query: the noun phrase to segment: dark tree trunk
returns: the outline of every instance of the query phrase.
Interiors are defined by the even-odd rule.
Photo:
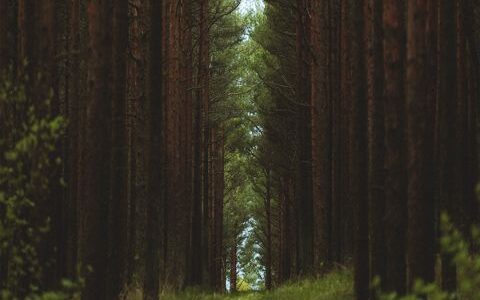
[[[11,21],[11,15],[9,12],[10,9],[8,0],[0,0],[0,13],[2,14],[2,18],[0,20],[0,70],[4,70],[8,65],[10,60],[9,55],[8,39],[9,31],[9,24]]]
[[[310,31],[310,18],[308,14],[308,0],[297,0],[296,48],[297,62],[296,95],[298,103],[296,110],[296,126],[298,154],[297,160],[296,175],[295,201],[297,206],[298,236],[298,263],[297,268],[299,275],[306,275],[311,274],[313,270],[314,246],[314,233],[312,191],[311,160],[312,156],[311,145],[311,115],[309,106],[311,94],[310,89],[310,53],[309,49]]]
[[[144,295],[144,299],[149,300],[158,299],[159,295],[160,271],[160,265],[162,246],[167,247],[162,240],[162,223],[166,223],[165,217],[161,211],[166,210],[165,185],[165,121],[163,112],[165,108],[164,83],[164,74],[163,57],[165,44],[164,43],[164,28],[163,17],[164,1],[151,0],[150,5],[150,23],[151,37],[149,53],[149,59],[150,65],[148,83],[148,119],[149,143],[146,148],[147,156],[146,173],[147,171],[147,194],[146,215],[147,219],[146,228],[146,245]]]
[[[106,298],[106,289],[108,250],[107,240],[108,234],[107,212],[110,195],[110,181],[111,153],[110,149],[111,123],[111,110],[109,81],[113,80],[110,76],[112,51],[111,22],[109,17],[110,1],[89,0],[88,3],[89,43],[88,84],[89,88],[87,101],[86,132],[84,165],[85,175],[82,181],[83,198],[81,200],[80,212],[79,254],[81,265],[85,268],[90,265],[93,271],[84,270],[85,282],[85,287],[82,293],[82,299]]]
[[[265,170],[266,182],[265,206],[266,218],[266,241],[267,239],[266,246],[266,257],[265,272],[266,270],[265,279],[265,287],[268,291],[272,289],[272,258],[273,260],[272,253],[272,206],[271,202],[272,198],[271,191],[272,186],[271,185],[271,171],[269,170]]]
[[[438,101],[436,109],[436,162],[437,170],[436,179],[437,195],[442,213],[447,212],[455,221],[458,216],[454,209],[458,204],[455,203],[457,180],[455,172],[455,150],[457,141],[455,136],[456,110],[456,104],[457,100],[456,93],[456,54],[456,5],[454,1],[439,0],[438,39]],[[451,255],[446,254],[442,256],[442,287],[451,291],[455,289],[456,283],[456,272]]]
[[[149,58],[147,54],[151,39],[146,38],[146,28],[150,28],[150,19],[149,0],[134,0],[129,7],[129,36],[127,62],[127,120],[128,166],[128,189],[127,187],[129,209],[128,214],[128,234],[127,275],[128,286],[134,286],[136,278],[145,278],[145,247],[147,188],[146,182],[148,177],[146,163],[150,136],[149,127],[149,119],[146,114],[147,106],[147,98],[150,99],[147,89],[147,79]]]
[[[71,53],[67,65],[67,83],[68,87],[66,95],[67,99],[67,117],[69,121],[67,131],[68,145],[66,167],[66,176],[67,188],[66,201],[67,221],[64,225],[68,234],[65,273],[66,277],[73,278],[76,276],[77,253],[78,243],[78,224],[77,220],[78,202],[79,173],[80,139],[80,85],[79,81],[80,67],[80,57],[79,53],[81,48],[80,41],[80,0],[70,1],[69,14],[68,52]]]
[[[205,179],[205,172],[209,172],[206,167],[205,160],[205,147],[206,138],[205,129],[206,123],[205,102],[208,95],[206,94],[208,82],[208,34],[207,27],[208,0],[202,0],[200,3],[200,16],[199,35],[198,42],[199,46],[198,55],[198,68],[195,95],[194,145],[193,146],[194,150],[193,191],[193,204],[191,249],[195,249],[200,250],[201,256],[200,260],[197,253],[192,252],[190,278],[190,285],[201,285],[203,282],[204,259],[207,245],[205,245],[205,230],[202,230],[202,225],[206,216],[202,208],[205,202],[205,195],[202,184]]]
[[[332,115],[332,100],[330,96],[330,83],[332,78],[330,68],[330,43],[329,39],[330,1],[312,1],[310,10],[311,16],[311,44],[313,55],[311,63],[311,107],[312,181],[313,214],[314,222],[314,271],[323,271],[330,261],[329,247],[330,223],[330,213],[332,193]]]
[[[385,278],[386,272],[386,251],[384,229],[385,199],[385,190],[384,181],[385,177],[384,166],[385,149],[384,136],[384,109],[383,86],[384,73],[383,50],[383,31],[382,24],[383,10],[382,1],[373,0],[369,0],[370,12],[367,16],[368,24],[367,40],[369,49],[368,53],[369,107],[369,181],[368,185],[369,191],[369,205],[370,255],[370,275],[372,280],[374,277]]]
[[[199,30],[201,35],[199,42],[199,63],[198,70],[199,90],[200,101],[202,108],[202,120],[201,124],[202,132],[202,173],[203,193],[202,197],[203,207],[202,246],[201,250],[202,260],[202,279],[205,285],[211,287],[209,275],[209,269],[211,264],[210,255],[210,222],[211,199],[210,195],[211,193],[209,179],[211,176],[211,155],[210,151],[211,137],[210,110],[210,39],[209,12],[210,0],[202,0],[200,3],[200,24]]]
[[[367,84],[366,80],[367,74],[366,64],[365,33],[365,20],[364,9],[365,1],[351,0],[351,17],[350,30],[352,30],[353,36],[351,52],[352,84],[353,97],[351,104],[351,113],[350,136],[351,141],[350,150],[350,191],[354,206],[354,264],[355,273],[354,278],[354,289],[356,299],[361,300],[369,298],[369,270],[368,205],[368,154],[367,131],[367,107],[368,103],[367,94]]]
[[[407,115],[408,183],[408,223],[407,246],[407,270],[408,286],[412,287],[416,279],[421,279],[426,282],[432,282],[434,278],[435,253],[434,248],[434,208],[433,185],[433,114],[434,108],[432,103],[428,101],[427,78],[428,73],[426,36],[427,32],[427,22],[428,10],[427,1],[408,0],[407,35],[407,74],[406,91]]]
[[[330,244],[329,255],[330,263],[341,263],[341,237],[343,233],[341,229],[343,204],[343,199],[342,194],[344,190],[342,183],[342,168],[346,163],[342,158],[342,152],[344,140],[342,136],[343,117],[341,95],[341,35],[340,28],[341,30],[340,17],[341,1],[337,0],[330,0],[329,16],[330,22],[328,26],[333,29],[329,30],[330,40],[330,52],[329,50],[330,59],[331,79],[329,83],[331,100],[332,145],[331,153],[332,157],[332,188],[330,226],[330,231],[328,239]]]
[[[223,126],[218,131],[215,155],[216,155],[215,178],[214,176],[215,184],[214,220],[214,232],[215,238],[214,249],[215,255],[214,259],[215,273],[215,279],[214,290],[221,293],[225,291],[224,280],[224,262],[223,239],[223,230],[224,188],[224,143],[225,139]]]
[[[401,1],[393,0],[385,0],[383,10],[384,42],[384,60],[385,82],[384,93],[385,135],[385,226],[386,258],[387,262],[383,287],[388,291],[394,291],[403,295],[406,291],[406,239],[407,197],[406,147],[405,128],[406,124],[405,117],[405,98],[404,85],[406,54],[406,33],[404,20],[405,16],[405,6]]]
[[[235,240],[230,249],[230,272],[229,277],[230,289],[230,293],[236,293],[237,291],[237,283],[238,275],[237,264],[237,260],[238,242],[236,237]]]
[[[110,179],[111,189],[109,208],[109,239],[107,297],[109,299],[114,299],[118,298],[125,283],[126,273],[126,265],[128,242],[128,230],[127,226],[128,210],[128,153],[126,113],[127,104],[126,93],[126,64],[128,41],[128,1],[118,1],[113,4],[113,31],[112,29],[113,39],[112,43],[113,49],[113,81],[111,95],[112,93],[112,126],[111,175]]]

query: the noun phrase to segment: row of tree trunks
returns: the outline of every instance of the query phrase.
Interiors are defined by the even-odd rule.
[[[412,287],[416,278],[433,281],[440,212],[448,211],[456,225],[465,232],[475,220],[478,208],[472,199],[477,175],[476,139],[471,136],[477,111],[472,101],[477,94],[476,73],[472,71],[477,62],[471,15],[467,3],[437,0],[400,2],[388,0],[378,1],[298,1],[296,5],[296,51],[292,61],[296,60],[296,83],[295,98],[298,113],[295,130],[296,137],[294,145],[298,161],[293,182],[295,205],[293,212],[300,224],[295,224],[298,256],[295,263],[288,260],[290,254],[282,243],[293,221],[288,218],[285,192],[278,192],[281,224],[279,236],[281,249],[278,259],[281,273],[295,265],[299,274],[321,272],[325,266],[342,261],[353,253],[357,299],[370,298],[369,284],[371,279],[380,276],[382,289],[403,294]],[[450,257],[442,257],[442,285],[448,290],[455,290],[456,273]],[[310,258],[314,263],[313,270],[305,270],[304,265]],[[314,252],[309,252],[310,232],[313,232]],[[309,114],[301,114],[304,103],[309,103]],[[309,209],[314,211],[313,223],[309,223]],[[302,137],[304,132],[310,132],[310,141]],[[301,150],[310,149],[311,158]],[[306,118],[309,126],[302,123]]]
[[[353,26],[351,17],[353,2],[332,0],[323,2],[294,0],[292,4],[297,8],[293,10],[281,3],[267,4],[266,13],[271,19],[274,33],[296,32],[286,41],[293,49],[282,56],[276,53],[286,50],[272,42],[266,49],[279,59],[287,78],[281,78],[277,84],[283,88],[285,84],[294,83],[291,94],[278,90],[268,82],[265,83],[274,96],[273,114],[282,115],[271,118],[279,128],[271,138],[276,140],[280,135],[284,140],[278,143],[281,149],[273,148],[289,159],[278,163],[282,166],[273,165],[272,179],[280,184],[273,186],[272,195],[279,200],[273,202],[272,213],[278,212],[278,227],[271,232],[272,245],[280,245],[272,265],[274,276],[272,286],[295,277],[325,273],[331,266],[348,262],[353,254],[353,199],[350,186],[353,182],[351,163],[351,150],[353,138],[357,138],[351,118],[352,101],[354,94],[352,87],[352,40],[355,36],[352,32]],[[284,19],[293,17],[294,22],[281,22],[280,13]],[[268,246],[265,260],[268,265]],[[288,129],[281,133],[283,126]]]
[[[162,289],[201,285],[219,291],[225,290],[225,260],[223,248],[224,150],[225,134],[221,122],[213,123],[210,118],[210,31],[212,19],[209,1],[155,1],[151,0],[111,1],[89,0],[47,1],[1,0],[2,17],[0,23],[0,68],[12,65],[17,73],[29,75],[27,94],[31,101],[43,102],[50,97],[52,109],[44,114],[63,114],[69,122],[66,134],[54,156],[63,156],[63,164],[52,171],[56,178],[63,176],[67,184],[66,190],[56,181],[51,183],[51,193],[38,198],[38,211],[32,221],[37,226],[43,226],[46,219],[53,220],[50,231],[38,250],[42,260],[49,263],[40,281],[45,289],[57,287],[62,278],[85,277],[82,299],[116,299],[127,289],[143,289],[145,299],[157,299]],[[8,277],[7,270],[0,268],[1,279]],[[34,279],[25,277],[25,286]]]

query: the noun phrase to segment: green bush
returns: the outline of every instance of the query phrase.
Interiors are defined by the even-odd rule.
[[[388,294],[382,294],[378,299],[385,300],[414,300],[421,299],[438,300],[463,299],[467,300],[480,299],[480,256],[477,252],[472,254],[472,249],[479,249],[480,243],[480,230],[474,227],[471,232],[473,244],[466,241],[460,232],[449,219],[447,215],[443,214],[441,218],[441,225],[442,237],[440,241],[442,250],[444,253],[452,256],[457,268],[458,284],[456,292],[449,292],[442,290],[440,286],[436,283],[425,283],[419,280],[414,285],[413,292],[405,296],[399,296],[394,293]]]
[[[0,260],[3,275],[0,279],[0,299],[64,299],[72,295],[71,291],[78,290],[77,285],[69,281],[61,282],[66,292],[50,293],[41,293],[41,278],[45,262],[39,260],[39,248],[43,239],[49,230],[51,220],[38,212],[41,207],[49,204],[49,198],[52,181],[61,179],[54,176],[52,170],[59,167],[61,161],[59,157],[55,157],[55,149],[65,129],[65,121],[63,117],[52,115],[52,105],[53,93],[44,101],[35,101],[27,97],[25,80],[16,80],[11,71],[0,75]]]

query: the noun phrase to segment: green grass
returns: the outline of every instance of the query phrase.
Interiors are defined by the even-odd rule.
[[[353,299],[352,284],[352,276],[351,271],[343,270],[331,273],[319,279],[313,280],[305,280],[295,283],[287,284],[270,292],[258,292],[242,293],[235,295],[201,294],[194,292],[185,292],[175,295],[162,295],[161,299],[172,300],[285,300],[289,299],[324,300],[349,300]]]

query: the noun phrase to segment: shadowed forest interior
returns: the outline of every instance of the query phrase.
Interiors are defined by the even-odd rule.
[[[480,299],[480,220],[479,183],[480,35],[480,0],[0,0],[0,299],[58,300],[73,299],[200,299],[308,299],[342,300]]]

